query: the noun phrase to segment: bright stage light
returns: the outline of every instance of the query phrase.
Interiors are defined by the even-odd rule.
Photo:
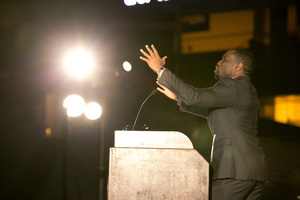
[[[146,3],[150,3],[151,0],[136,0],[137,3],[141,5],[142,4]]]
[[[67,115],[71,117],[77,117],[81,115],[84,111],[85,107],[85,102],[83,98],[81,96],[77,95],[70,95],[64,100],[63,105],[67,110]]]
[[[91,55],[86,51],[82,49],[78,49],[74,51],[69,53],[66,57],[65,60],[65,65],[70,74],[79,78],[81,78],[91,73],[93,68],[94,68],[94,61]]]
[[[127,6],[131,6],[136,5],[137,1],[136,3],[136,0],[124,0],[124,4]]]
[[[123,64],[123,69],[128,72],[131,71],[132,67],[130,63],[128,61],[124,61]]]
[[[151,2],[151,0],[124,0],[124,4],[127,6],[133,6],[137,4],[143,5],[141,4],[147,4]],[[170,0],[157,0],[155,1],[160,2],[168,1]]]
[[[141,4],[150,3],[151,0],[124,0],[124,4],[127,6],[132,6],[137,4],[137,3],[141,5]]]
[[[88,103],[85,107],[85,109],[84,113],[87,118],[91,120],[95,120],[99,118],[102,114],[102,109],[100,105],[98,103],[94,102],[92,102]]]

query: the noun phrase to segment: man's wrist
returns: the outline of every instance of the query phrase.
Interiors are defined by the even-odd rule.
[[[183,99],[177,98],[177,105],[180,106],[181,106],[182,100]]]
[[[157,72],[158,76],[165,68],[165,67],[161,67]]]

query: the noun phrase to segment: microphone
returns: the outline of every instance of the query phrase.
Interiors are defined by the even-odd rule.
[[[134,130],[136,125],[137,120],[139,116],[141,110],[143,106],[146,102],[151,96],[156,94],[158,91],[157,89],[154,89],[151,93],[144,101],[140,107],[140,108],[135,119],[132,130]]]

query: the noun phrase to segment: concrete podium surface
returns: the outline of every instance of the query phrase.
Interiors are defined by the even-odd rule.
[[[179,199],[196,200],[208,200],[209,180],[209,166],[207,162],[196,150],[192,148],[190,140],[183,134],[179,132],[164,132],[142,131],[115,131],[115,147],[110,148],[109,168],[108,195],[108,200],[123,200],[170,199],[175,200]],[[182,140],[188,145],[176,144]],[[129,142],[119,140],[125,140],[126,137]],[[165,140],[171,140],[171,143]]]

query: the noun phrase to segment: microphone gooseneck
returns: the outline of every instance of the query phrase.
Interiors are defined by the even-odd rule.
[[[136,123],[139,116],[141,110],[143,106],[146,102],[151,96],[156,94],[158,91],[157,89],[154,89],[151,93],[144,101],[140,107],[134,122],[132,129],[133,131],[135,129]]]

